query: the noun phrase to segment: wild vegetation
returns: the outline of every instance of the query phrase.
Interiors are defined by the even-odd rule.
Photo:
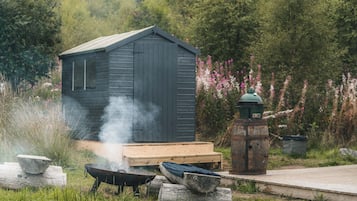
[[[0,101],[2,106],[0,112],[1,116],[0,149],[0,162],[4,162],[15,161],[16,154],[23,153],[27,153],[45,155],[53,159],[53,165],[61,165],[67,175],[67,186],[63,188],[49,187],[36,189],[34,188],[27,188],[16,191],[3,189],[0,189],[0,197],[4,200],[56,200],[60,201],[69,200],[91,200],[95,201],[106,200],[125,200],[129,201],[146,200],[158,200],[155,196],[145,194],[145,186],[141,187],[141,193],[140,197],[134,197],[130,188],[126,188],[124,194],[119,195],[115,195],[117,188],[113,186],[105,184],[101,185],[97,193],[88,193],[94,181],[93,178],[84,172],[84,164],[94,162],[98,160],[97,156],[90,152],[76,149],[72,140],[64,123],[58,101],[60,96],[55,89],[56,83],[52,82],[52,87],[44,83],[50,83],[50,79],[40,80],[41,86],[35,86],[33,96],[28,96],[28,94],[23,94],[15,96],[11,93],[2,94]],[[350,157],[344,157],[340,155],[337,148],[321,150],[317,149],[309,149],[307,153],[306,157],[300,158],[293,157],[282,154],[279,148],[270,149],[268,169],[277,169],[289,165],[309,167],[354,164],[357,160]],[[233,200],[259,200],[264,201],[273,200],[278,201],[292,200],[292,198],[288,198],[277,196],[266,196],[260,193],[253,183],[242,183],[232,187],[233,193]],[[230,161],[230,147],[226,148],[218,148],[215,150],[223,153],[225,160]],[[56,72],[51,74],[55,77]]]
[[[206,61],[199,60],[197,65],[198,69],[197,74],[197,123],[199,131],[207,137],[217,137],[217,132],[223,135],[218,135],[217,142],[218,145],[229,145],[229,125],[231,121],[239,117],[235,116],[237,109],[237,104],[240,96],[246,93],[248,87],[252,87],[263,98],[270,131],[274,136],[291,135],[308,135],[310,147],[339,146],[349,146],[356,143],[355,118],[356,113],[355,109],[356,85],[356,81],[348,72],[347,77],[343,75],[339,85],[335,84],[332,80],[327,80],[324,94],[316,91],[316,86],[310,85],[307,80],[302,83],[300,93],[295,95],[291,95],[291,76],[287,76],[280,91],[276,92],[274,73],[271,78],[270,89],[265,91],[265,87],[262,83],[262,69],[261,65],[253,66],[238,72],[231,71],[235,68],[232,59],[223,63],[212,63],[210,56]],[[291,100],[292,96],[297,96],[298,100],[293,106]]]
[[[201,85],[197,85],[197,131],[206,137],[219,138],[226,130],[236,111],[235,104],[247,87],[254,87],[265,103],[266,110],[275,113],[291,110],[287,118],[276,118],[268,120],[272,134],[296,134],[307,135],[315,146],[322,139],[323,144],[337,144],[343,146],[356,142],[355,115],[355,75],[357,67],[356,17],[356,2],[352,0],[309,1],[283,0],[272,1],[256,0],[217,0],[198,1],[144,0],[140,1],[128,0],[96,1],[82,0],[74,2],[69,0],[57,1],[42,1],[26,0],[24,5],[15,1],[3,0],[0,4],[1,41],[0,45],[0,69],[3,81],[9,81],[16,92],[30,90],[41,77],[47,76],[56,62],[54,55],[62,51],[99,36],[113,34],[156,24],[170,33],[200,49],[201,53],[198,64],[198,80],[210,78],[210,83],[202,90]],[[288,131],[279,130],[281,125],[288,125]]]
[[[0,197],[10,200],[36,200],[45,197],[56,200],[138,200],[130,195],[117,197],[111,196],[109,188],[105,188],[96,195],[86,193],[93,180],[83,177],[83,164],[93,159],[92,155],[75,150],[66,125],[62,119],[60,99],[61,89],[60,68],[56,68],[60,62],[55,58],[60,52],[97,37],[141,28],[155,24],[179,38],[200,49],[201,53],[197,59],[197,89],[196,93],[197,115],[197,131],[202,137],[213,139],[229,161],[229,129],[233,119],[238,118],[236,105],[239,98],[251,86],[263,99],[272,143],[278,140],[273,136],[296,134],[308,136],[309,148],[306,158],[292,158],[283,155],[275,148],[270,151],[269,169],[278,168],[287,165],[296,164],[308,167],[356,163],[354,159],[339,157],[337,148],[344,146],[356,148],[357,140],[357,107],[356,103],[357,91],[357,23],[356,14],[357,4],[355,0],[276,0],[272,1],[258,0],[207,0],[203,1],[183,0],[179,1],[165,0],[94,0],[26,0],[22,1],[0,0],[0,161],[12,161],[17,153],[25,152],[36,154],[46,154],[57,164],[65,167],[69,180],[68,188],[60,189],[53,188],[37,190],[27,189],[17,192],[0,189]],[[248,192],[254,191],[254,186],[247,184]]]

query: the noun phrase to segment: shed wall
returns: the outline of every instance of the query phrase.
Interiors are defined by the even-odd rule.
[[[160,142],[175,141],[176,133],[176,78],[177,56],[177,45],[173,43],[158,41],[135,41],[134,56],[134,98],[144,110],[139,115],[144,117],[142,123],[134,124],[134,141],[151,141]]]
[[[140,81],[135,76],[135,43],[146,43],[156,44],[163,43],[172,44],[177,56],[173,61],[177,63],[167,78],[174,80],[172,91],[168,94],[171,98],[174,108],[169,109],[169,113],[174,116],[174,120],[170,121],[170,125],[168,137],[159,140],[153,136],[146,136],[148,137],[139,136],[139,141],[165,141],[169,142],[186,141],[195,141],[195,67],[195,54],[160,36],[153,33],[144,37],[108,52],[105,51],[81,55],[71,56],[63,58],[62,63],[63,70],[62,75],[62,92],[64,99],[64,105],[66,105],[68,98],[74,100],[81,105],[80,115],[86,115],[86,122],[77,122],[83,125],[85,124],[91,134],[90,138],[96,139],[103,123],[101,118],[104,113],[104,108],[108,105],[110,97],[126,97],[130,99],[134,99],[135,89],[135,84]],[[96,89],[78,90],[72,91],[71,83],[72,75],[72,62],[78,60],[82,60],[90,57],[94,57],[96,61]],[[71,108],[66,110],[66,116],[72,117],[68,119],[79,120],[71,110]],[[157,91],[153,92],[157,97],[161,92],[159,86]],[[160,79],[160,77],[155,77],[155,79]],[[74,107],[78,110],[79,107]]]
[[[158,133],[157,136],[152,136],[148,130],[145,135],[145,130],[139,133],[134,132],[133,139],[137,141],[169,141],[191,141],[195,140],[195,55],[192,53],[176,45],[177,58],[175,60],[177,63],[176,67],[171,70],[175,71],[171,73],[173,77],[171,80],[176,80],[174,88],[169,96],[172,96],[174,100],[174,108],[170,110],[170,115],[176,116],[175,117],[170,126],[174,128],[163,128],[171,133]],[[174,44],[169,41],[159,36],[159,35],[152,34],[130,43],[124,46],[111,51],[109,54],[109,63],[110,67],[109,78],[109,96],[121,96],[134,98],[134,85],[142,81],[135,77],[135,54],[141,52],[135,52],[135,43],[149,43],[153,44],[158,43],[165,43]],[[162,92],[162,87],[156,89],[157,91],[151,93],[157,96]],[[154,79],[161,79],[159,76],[158,77],[154,77]]]
[[[109,78],[109,96],[118,96],[133,97],[134,77],[134,57],[133,53],[134,49],[134,43],[130,43],[114,50],[109,53],[109,65],[110,69]]]
[[[177,110],[176,137],[176,141],[195,141],[195,102],[196,80],[196,56],[182,48],[179,47],[177,61],[178,64],[176,76],[177,84]]]
[[[97,134],[102,123],[101,121],[101,117],[103,113],[103,109],[108,103],[108,55],[103,52],[97,53],[87,54],[63,59],[62,64],[62,94],[64,110],[66,119],[74,129],[78,130],[80,136],[76,137],[82,138],[97,139]],[[94,57],[96,65],[96,85],[95,89],[77,90],[72,91],[72,62],[80,62],[86,59]]]

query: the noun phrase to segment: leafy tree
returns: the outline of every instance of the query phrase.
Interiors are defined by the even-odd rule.
[[[137,6],[130,19],[129,24],[132,29],[142,28],[147,26],[156,25],[160,27],[179,38],[194,45],[193,37],[197,34],[193,28],[193,24],[194,19],[195,11],[200,6],[194,6],[195,4],[200,5],[204,1],[190,0],[179,0],[181,1],[173,0],[142,0],[137,2]]]
[[[194,44],[199,47],[203,55],[211,55],[218,60],[225,60],[233,58],[237,61],[245,60],[249,59],[249,54],[246,50],[255,34],[256,22],[252,15],[251,15],[255,7],[254,7],[256,0],[207,0],[203,1],[197,1],[192,6],[192,21],[191,31],[193,39],[192,38]]]
[[[60,39],[59,34],[60,21],[55,12],[58,5],[57,1],[49,0],[25,0],[21,1],[1,0],[0,3],[0,71],[3,76],[11,82],[13,89],[17,89],[19,84],[23,81],[27,81],[32,85],[36,82],[38,78],[46,75],[53,63]]]
[[[355,74],[357,73],[357,16],[357,0],[341,0],[338,5],[336,13],[337,38],[339,45],[343,50],[342,60],[344,64],[344,71],[351,72]]]
[[[62,24],[61,29],[61,33],[63,40],[61,49],[62,51],[73,47],[82,43],[104,35],[109,35],[127,31],[129,26],[128,23],[136,4],[134,0],[79,0],[75,1],[69,0],[62,0],[60,9],[58,14],[61,16]]]
[[[63,0],[60,7],[59,14],[61,17],[62,24],[61,29],[61,35],[63,39],[61,50],[65,50],[68,49],[99,36],[97,24],[91,17],[88,8],[88,3],[84,0],[75,1],[67,0]]]
[[[139,2],[135,11],[131,19],[130,23],[133,27],[137,28],[141,28],[155,24],[163,28],[168,28],[169,26],[169,21],[168,17],[169,9],[167,2],[167,0],[157,0],[159,1],[151,0],[144,0]]]
[[[337,47],[335,36],[336,31],[333,22],[332,16],[335,8],[331,1],[327,1],[319,0],[315,1],[305,0],[280,0],[270,1],[260,0],[258,6],[256,18],[259,18],[260,30],[259,36],[256,42],[251,46],[251,50],[254,54],[257,62],[262,64],[264,69],[269,72],[275,72],[277,80],[284,80],[287,75],[292,75],[293,79],[300,82],[305,79],[309,81],[309,85],[326,82],[328,78],[335,79],[341,72],[341,68],[339,62],[338,57],[341,52]]]

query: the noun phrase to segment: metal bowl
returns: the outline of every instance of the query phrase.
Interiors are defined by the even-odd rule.
[[[49,166],[51,159],[48,158],[44,156],[28,155],[17,155],[17,157],[19,164],[21,168],[25,173],[32,174],[40,174],[44,173]]]

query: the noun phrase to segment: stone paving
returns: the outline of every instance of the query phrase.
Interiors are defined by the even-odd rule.
[[[310,199],[312,195],[315,196],[319,193],[332,200],[357,200],[357,165],[347,165],[343,166],[337,166],[313,168],[292,169],[278,170],[268,170],[266,175],[233,175],[226,172],[219,172],[224,179],[243,180],[254,181],[259,184],[264,184],[264,189],[272,191],[273,194],[297,195],[295,197],[306,199]],[[273,186],[278,186],[282,189],[280,193],[278,188],[273,189]],[[308,190],[312,192],[310,196],[307,195]],[[290,187],[289,193],[287,193],[287,188]],[[300,193],[296,193],[297,191],[301,191]]]

